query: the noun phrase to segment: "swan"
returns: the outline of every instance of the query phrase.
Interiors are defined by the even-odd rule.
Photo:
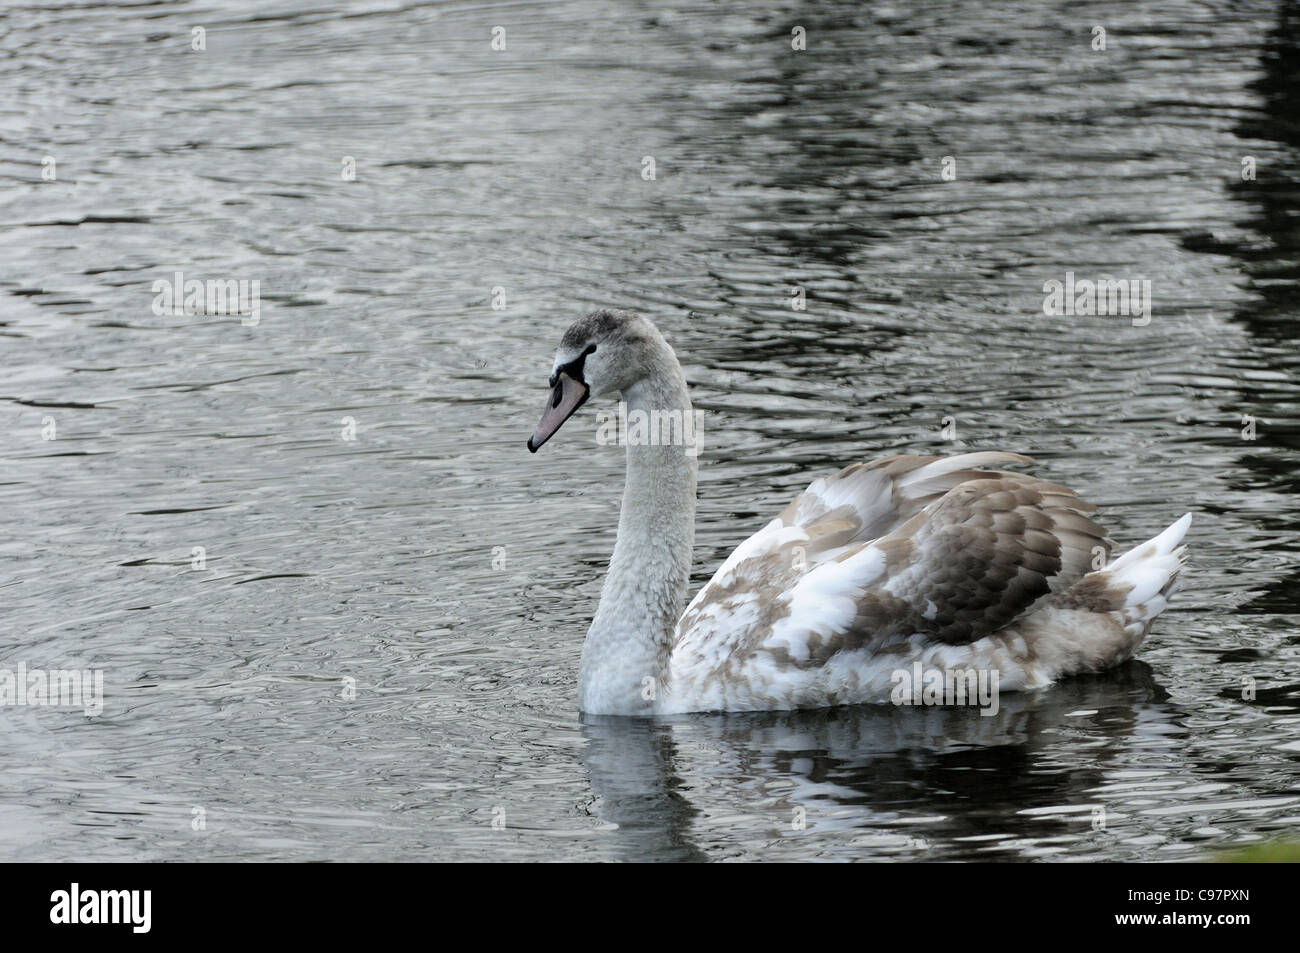
[[[593,715],[652,716],[692,712],[798,710],[895,700],[901,672],[993,672],[999,692],[1043,688],[1064,677],[1106,670],[1130,658],[1169,599],[1185,557],[1186,514],[1160,534],[1112,561],[1107,533],[1090,515],[1096,508],[1062,485],[986,466],[1032,463],[1031,458],[1010,452],[973,452],[949,456],[895,455],[856,464],[817,479],[782,512],[738,546],[684,610],[694,541],[698,438],[686,427],[627,435],[625,486],[614,547],[595,615],[583,644],[577,680],[581,712]],[[684,374],[673,350],[652,321],[632,311],[606,309],[589,313],[567,328],[556,351],[545,410],[527,445],[535,454],[590,397],[621,396],[628,420],[690,421],[694,416]]]

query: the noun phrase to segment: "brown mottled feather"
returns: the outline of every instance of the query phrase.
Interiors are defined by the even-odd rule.
[[[894,456],[855,465],[815,481],[774,520],[735,550],[692,602],[679,621],[679,654],[712,660],[724,669],[741,665],[756,652],[777,652],[769,642],[775,627],[790,615],[794,590],[818,565],[853,560],[869,571],[873,550],[884,554],[883,577],[863,580],[852,624],[841,630],[805,632],[811,656],[802,664],[818,665],[837,652],[869,646],[879,649],[896,638],[924,632],[939,641],[966,642],[1003,626],[1050,592],[1061,590],[1088,571],[1094,545],[1110,553],[1104,532],[1084,514],[1094,508],[1064,486],[1007,472],[978,470],[982,465],[1026,462],[1030,459],[1011,453],[983,452],[950,457]]]
[[[888,575],[863,598],[863,623],[879,627],[882,616],[889,616],[888,628],[900,636],[919,632],[951,645],[971,642],[995,632],[1031,610],[1045,596],[1068,587],[1090,569],[1096,548],[1106,560],[1111,546],[1103,528],[1082,513],[1093,508],[1062,487],[1021,475],[987,475],[962,483],[934,504],[874,544],[886,552]]]

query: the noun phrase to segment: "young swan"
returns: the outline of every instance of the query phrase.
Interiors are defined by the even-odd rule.
[[[896,700],[900,672],[988,677],[998,690],[1034,690],[1068,675],[1105,670],[1130,658],[1166,604],[1184,560],[1189,513],[1152,539],[1109,563],[1111,543],[1087,504],[1066,487],[1028,476],[980,467],[1033,461],[1015,453],[979,452],[946,457],[899,455],[853,465],[817,479],[778,516],[739,546],[681,615],[693,549],[697,447],[688,441],[626,440],[626,482],[615,544],[597,610],[583,646],[578,689],[580,707],[586,713],[639,716],[700,711],[788,710]],[[599,310],[574,322],[560,341],[550,379],[551,396],[527,447],[536,452],[589,397],[623,396],[629,420],[639,411],[651,419],[693,419],[686,383],[674,352],[650,320],[629,311]]]

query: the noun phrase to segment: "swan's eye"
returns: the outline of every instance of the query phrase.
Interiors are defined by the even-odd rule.
[[[556,369],[550,380],[550,386],[554,387],[559,373],[566,373],[574,379],[585,383],[583,372],[586,357],[597,349],[595,344],[590,344],[578,357]]]

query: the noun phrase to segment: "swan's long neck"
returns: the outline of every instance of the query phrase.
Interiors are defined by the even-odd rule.
[[[665,343],[666,354],[657,362],[656,371],[622,393],[628,413],[626,482],[615,545],[598,608],[584,644],[579,674],[579,700],[582,711],[593,714],[643,715],[653,713],[653,698],[666,688],[669,659],[688,584],[693,549],[698,435],[684,377],[675,357]],[[692,436],[695,443],[657,441],[671,427],[661,426],[664,420],[682,423],[672,436]],[[642,441],[635,422],[643,412],[652,443]]]

